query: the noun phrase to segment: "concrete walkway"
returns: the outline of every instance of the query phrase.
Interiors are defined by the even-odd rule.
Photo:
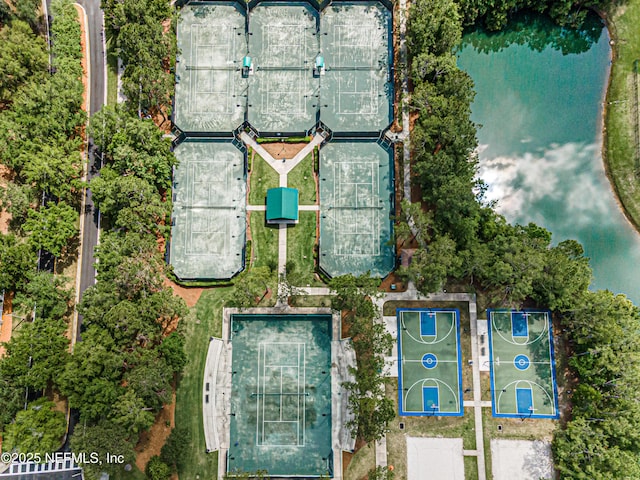
[[[251,148],[263,158],[279,175],[279,187],[287,187],[288,179],[288,173],[313,151],[314,148],[318,146],[325,140],[325,136],[316,133],[310,142],[291,159],[276,160],[257,142],[249,135],[245,132],[241,132],[240,138],[247,146]],[[278,272],[280,277],[286,276],[287,246],[287,225],[279,225],[278,256]],[[319,211],[319,205],[299,205],[299,211]],[[266,211],[266,205],[247,205],[247,211]],[[278,305],[285,300],[281,294],[282,283],[279,279],[278,286]]]
[[[246,145],[250,147],[264,159],[280,176],[285,175],[285,180],[284,185],[281,178],[280,186],[287,186],[286,185],[286,175],[306,157],[315,147],[320,145],[326,138],[320,134],[315,134],[311,141],[291,159],[276,160],[257,142],[249,135],[245,132],[241,132],[240,138]]]

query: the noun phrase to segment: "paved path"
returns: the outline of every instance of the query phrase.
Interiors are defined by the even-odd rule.
[[[263,158],[279,175],[279,187],[287,187],[288,179],[288,173],[313,151],[315,147],[320,145],[325,139],[323,135],[316,133],[311,141],[291,159],[276,160],[257,142],[249,135],[245,132],[241,132],[240,138],[247,146],[251,148]],[[280,276],[286,275],[287,250],[287,226],[282,223],[279,227],[278,250],[278,272]],[[319,205],[299,205],[299,211],[319,211]],[[266,206],[262,205],[250,205],[246,207],[248,211],[266,211]],[[282,304],[284,300],[283,295],[280,294],[282,286],[280,280],[278,286],[278,304]]]
[[[79,0],[78,3],[85,9],[87,22],[87,47],[89,55],[88,70],[89,108],[88,113],[89,117],[99,111],[106,102],[107,89],[106,72],[106,47],[104,33],[104,19],[99,0]],[[85,188],[83,202],[81,241],[79,264],[80,275],[77,290],[77,302],[81,300],[83,292],[95,283],[94,250],[99,238],[100,213],[93,203],[91,189]],[[92,138],[89,138],[86,152],[87,156],[86,174],[84,180],[89,181],[97,175],[101,165],[101,160],[95,149]],[[80,339],[80,332],[82,317],[74,312],[74,325],[72,343]]]
[[[477,307],[474,295],[473,301],[469,302],[470,329],[471,341],[471,347],[473,366],[472,370],[473,374],[473,387],[474,413],[477,456],[478,480],[486,480],[486,474],[484,450],[483,424],[482,421],[482,403],[481,398],[480,367],[478,347],[477,322]]]

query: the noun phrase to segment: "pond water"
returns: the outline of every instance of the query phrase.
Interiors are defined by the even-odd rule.
[[[472,120],[481,126],[478,132],[479,148],[479,174],[488,186],[487,199],[497,201],[496,209],[511,222],[523,224],[534,222],[552,231],[554,244],[572,237],[582,244],[594,270],[593,288],[625,293],[636,303],[640,305],[640,236],[629,224],[620,210],[605,173],[601,154],[602,138],[602,112],[610,61],[609,36],[599,18],[592,16],[581,31],[571,31],[553,26],[544,17],[522,16],[502,33],[490,35],[482,31],[466,33],[459,55],[459,66],[470,74],[474,81],[477,94],[472,107]]]

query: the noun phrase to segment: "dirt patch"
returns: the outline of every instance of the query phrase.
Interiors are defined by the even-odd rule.
[[[162,410],[157,415],[154,423],[150,429],[142,433],[139,441],[135,449],[136,455],[136,464],[140,471],[144,472],[147,464],[152,456],[159,455],[162,447],[175,425],[175,405],[176,397],[174,392],[172,396],[172,403],[168,405],[164,405]]]
[[[9,168],[4,165],[0,164],[0,188],[5,188],[8,183],[12,181],[13,177],[13,172]],[[11,218],[10,214],[4,210],[0,209],[0,233],[7,234],[9,229],[9,225]]]
[[[305,147],[308,143],[291,143],[278,142],[274,143],[262,143],[261,146],[275,159],[291,159]]]
[[[83,94],[82,110],[87,111],[88,101],[88,69],[87,56],[86,33],[86,20],[84,10],[77,4],[73,4],[78,14],[78,17],[81,29],[81,37],[80,39],[82,55],[81,63],[83,74],[82,72]]]
[[[1,313],[2,319],[0,326],[0,357],[4,356],[5,350],[3,346],[2,347],[2,342],[7,342],[11,339],[12,325],[12,293],[7,293],[4,298],[3,309]]]
[[[343,450],[342,455],[342,461],[343,469],[342,474],[343,478],[348,469],[348,467],[352,459],[353,455],[352,453]]]
[[[165,277],[163,284],[169,287],[173,290],[174,294],[180,297],[184,300],[188,307],[194,307],[198,301],[204,289],[197,287],[184,287],[179,285],[172,281]]]

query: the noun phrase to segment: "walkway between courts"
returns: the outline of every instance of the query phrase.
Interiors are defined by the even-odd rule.
[[[314,148],[318,146],[325,140],[325,136],[318,133],[315,134],[310,142],[291,159],[276,160],[253,138],[245,132],[241,132],[240,138],[247,146],[251,148],[271,166],[279,174],[279,187],[287,187],[288,173],[313,151]],[[286,274],[287,248],[287,224],[279,224],[278,247],[278,273],[281,278]],[[319,211],[319,205],[300,205],[298,211]],[[247,205],[247,211],[266,211],[266,206],[262,205]],[[284,300],[281,294],[282,283],[279,278],[278,287],[278,303]]]

